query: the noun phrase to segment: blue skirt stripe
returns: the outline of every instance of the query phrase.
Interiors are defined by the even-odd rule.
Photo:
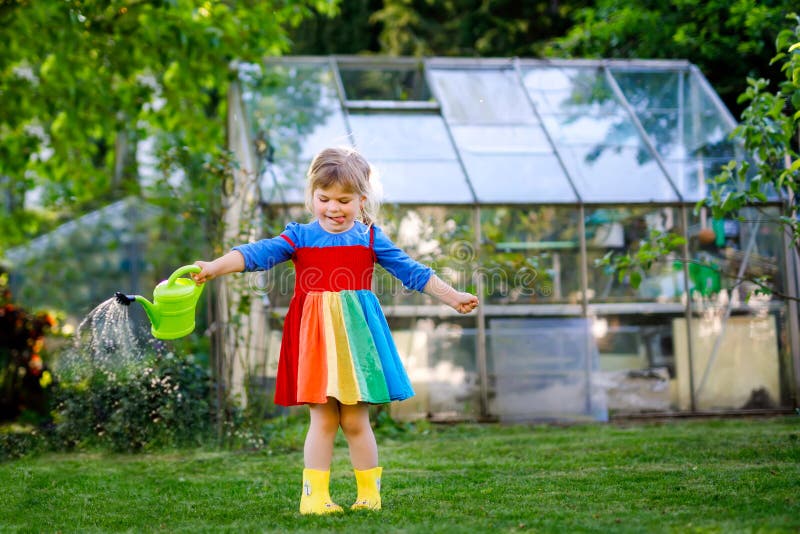
[[[376,296],[369,290],[357,290],[358,297],[362,307],[366,321],[379,355],[389,393],[391,400],[403,400],[414,396],[414,391],[400,359],[399,354],[391,336],[389,327]]]

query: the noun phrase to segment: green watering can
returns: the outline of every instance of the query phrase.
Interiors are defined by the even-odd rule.
[[[139,302],[143,307],[152,325],[151,332],[154,337],[165,340],[178,338],[187,335],[195,329],[195,308],[198,300],[203,290],[204,284],[198,285],[190,278],[180,278],[184,274],[192,272],[199,273],[201,269],[195,265],[186,265],[173,272],[168,279],[160,282],[154,289],[154,303],[139,295],[126,295],[120,292],[115,293],[116,301],[124,305],[128,305],[134,301]]]

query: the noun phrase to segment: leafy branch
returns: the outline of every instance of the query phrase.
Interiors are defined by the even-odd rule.
[[[779,53],[772,59],[771,64],[780,63],[785,77],[775,92],[769,91],[769,80],[748,78],[748,88],[739,96],[739,103],[748,103],[741,116],[741,122],[730,135],[739,142],[749,158],[731,161],[722,167],[721,172],[709,181],[710,194],[695,205],[695,213],[707,208],[714,219],[732,218],[741,221],[745,221],[742,211],[767,202],[777,194],[784,204],[784,212],[770,221],[778,223],[797,253],[800,249],[800,222],[797,211],[800,182],[800,65],[800,16],[792,14],[787,17],[793,24],[793,28],[783,30],[775,41]],[[631,286],[636,288],[656,260],[674,252],[684,242],[682,237],[652,229],[648,238],[640,242],[636,250],[620,255],[612,251],[595,263],[617,273],[620,280],[628,276]],[[788,300],[799,301],[798,296],[781,292],[767,275],[750,275],[737,280],[737,286],[746,280],[757,286],[756,293],[771,294]],[[690,263],[695,260],[682,259]]]
[[[640,241],[635,251],[619,254],[612,250],[607,253],[601,258],[595,261],[595,265],[604,267],[611,272],[615,272],[620,282],[628,277],[631,286],[635,289],[639,287],[644,277],[655,262],[671,253],[686,242],[682,236],[674,233],[651,229],[647,238]]]

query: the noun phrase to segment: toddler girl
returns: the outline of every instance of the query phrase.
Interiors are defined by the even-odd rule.
[[[334,147],[320,152],[309,166],[305,203],[315,219],[309,224],[290,223],[279,236],[235,247],[231,252],[211,262],[196,261],[201,271],[193,276],[198,284],[228,273],[269,269],[278,263],[292,259],[296,269],[295,291],[285,320],[278,368],[275,403],[286,406],[309,404],[310,422],[304,448],[304,465],[300,512],[304,514],[322,514],[343,511],[329,495],[329,474],[335,436],[340,426],[347,441],[359,493],[351,509],[381,509],[380,486],[382,468],[378,466],[377,444],[370,425],[368,406],[409,398],[414,394],[376,297],[371,291],[373,268],[376,261],[409,288],[432,295],[461,313],[469,313],[479,304],[476,296],[453,289],[425,266],[416,262],[389,240],[373,222],[380,204],[370,184],[371,167],[357,151]]]

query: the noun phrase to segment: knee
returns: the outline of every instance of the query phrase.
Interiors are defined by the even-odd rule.
[[[343,415],[340,419],[340,425],[346,437],[351,438],[360,436],[371,430],[368,418]]]
[[[325,435],[334,435],[338,432],[339,423],[336,418],[331,417],[329,418],[320,418],[316,423],[316,429],[321,433]]]
[[[318,411],[312,412],[310,430],[315,433],[323,435],[335,435],[339,427],[339,416],[337,411],[330,411],[316,410]]]

